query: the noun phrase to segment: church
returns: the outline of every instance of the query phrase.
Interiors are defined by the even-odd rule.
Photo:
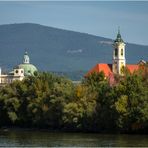
[[[93,73],[98,73],[102,71],[104,72],[106,78],[108,77],[112,77],[113,75],[114,74],[123,75],[123,70],[125,66],[129,71],[130,73],[134,73],[133,72],[138,70],[139,68],[139,66],[142,62],[142,64],[146,62],[145,61],[141,61],[137,64],[126,64],[125,51],[125,45],[126,45],[123,40],[120,33],[120,32],[119,28],[118,31],[116,39],[114,40],[113,47],[112,64],[103,63],[99,63],[94,66],[86,75],[87,76],[88,76]]]
[[[29,76],[33,76],[34,74],[37,70],[37,68],[32,64],[30,64],[30,60],[29,56],[27,52],[26,51],[23,57],[23,61],[22,64],[20,64],[14,67],[12,71],[7,74],[3,74],[1,68],[0,69],[0,86],[5,86],[3,85],[11,83],[16,80],[20,80],[20,81],[24,79],[24,77]]]

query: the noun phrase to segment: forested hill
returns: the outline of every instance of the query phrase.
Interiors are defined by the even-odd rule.
[[[26,23],[21,24],[0,25],[0,66],[4,69],[9,69],[13,67],[13,66],[22,62],[22,57],[25,49],[27,49],[31,59],[31,63],[35,64],[40,70],[51,71],[65,72],[86,71],[96,64],[98,62],[102,62],[111,63],[112,59],[112,41],[113,40],[97,36],[89,35],[89,34],[70,31],[49,27],[36,24]],[[141,59],[148,60],[148,46],[136,45],[127,43],[126,48],[126,58],[128,63],[137,63]],[[115,36],[116,38],[116,31]]]

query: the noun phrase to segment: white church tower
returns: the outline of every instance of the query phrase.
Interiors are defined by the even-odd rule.
[[[123,75],[123,69],[126,65],[125,52],[125,44],[121,37],[120,30],[121,29],[118,29],[118,33],[113,45],[114,48],[113,53],[113,60],[112,69],[113,73],[121,75]]]

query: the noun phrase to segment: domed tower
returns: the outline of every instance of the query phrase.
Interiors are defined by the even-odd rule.
[[[37,72],[37,68],[32,64],[30,64],[30,60],[29,56],[27,52],[26,51],[23,57],[23,63],[17,66],[19,69],[23,69],[24,71],[24,76],[29,76],[30,75],[34,76],[34,73]]]
[[[113,45],[114,48],[113,53],[113,60],[112,69],[113,73],[121,75],[123,74],[123,69],[126,65],[125,52],[125,44],[122,38],[120,33],[120,29],[118,29],[117,37],[116,38]]]

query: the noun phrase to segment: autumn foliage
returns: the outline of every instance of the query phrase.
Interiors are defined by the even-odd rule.
[[[83,80],[80,84],[76,85],[72,83],[72,81],[66,78],[43,72],[38,74],[34,77],[28,77],[21,81],[16,81],[11,84],[1,88],[0,91],[0,127],[7,126],[30,127],[43,128],[47,128],[53,130],[75,131],[94,132],[112,132],[135,133],[148,133],[148,75],[147,64],[143,69],[131,74],[126,71],[125,75],[121,77],[119,75],[116,81],[116,85],[110,85],[108,79],[105,79],[103,72],[97,74],[93,74]]]

